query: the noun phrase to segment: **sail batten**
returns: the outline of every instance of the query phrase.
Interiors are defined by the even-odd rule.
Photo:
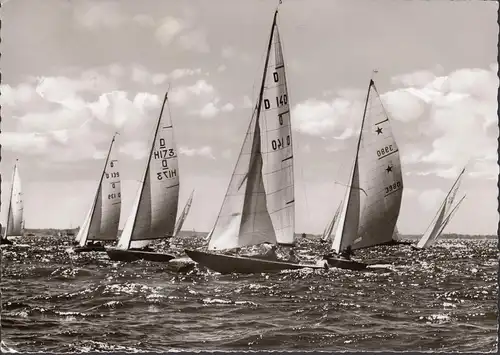
[[[168,91],[165,96],[154,132],[153,139],[146,166],[131,212],[127,220],[118,244],[119,249],[141,248],[148,245],[150,241],[157,239],[168,238],[173,235],[176,221],[180,183],[179,177],[178,158],[170,112],[164,116],[164,110],[167,104],[168,96]]]

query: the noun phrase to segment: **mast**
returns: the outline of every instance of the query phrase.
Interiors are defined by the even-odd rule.
[[[167,90],[166,94],[165,94],[161,109],[160,114],[158,118],[154,135],[149,154],[146,168],[144,172],[143,179],[141,187],[141,189],[138,201],[140,201],[142,197],[144,191],[146,175],[150,167],[151,158],[154,148],[155,142],[157,137],[158,131],[162,117],[165,105],[168,99],[168,93],[169,91]],[[137,210],[134,217],[134,220],[132,226],[132,230],[131,232],[133,233],[137,218]],[[132,237],[130,237],[128,242],[128,246],[127,249],[131,249],[130,248],[132,241]],[[139,208],[139,205],[136,207]]]
[[[92,225],[92,221],[94,212],[100,191],[101,186],[104,176],[105,172],[109,159],[110,154],[114,143],[117,132],[113,136],[108,152],[105,162],[104,167],[102,171],[98,186],[98,188],[95,195],[93,204],[91,209],[90,220],[88,226],[83,244],[84,245],[85,245],[88,239],[90,231],[90,226]]]

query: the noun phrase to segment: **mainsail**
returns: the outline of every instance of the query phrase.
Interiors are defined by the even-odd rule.
[[[403,190],[403,182],[399,150],[393,135],[388,115],[383,106],[373,80],[370,80],[356,153],[350,177],[350,183],[347,189],[342,212],[339,219],[339,226],[335,231],[332,247],[334,251],[339,252],[349,247],[353,250],[375,246],[391,242],[400,209]]]
[[[435,237],[434,241],[440,236],[447,225],[451,220],[453,216],[462,202],[466,197],[466,195],[464,195],[454,207],[450,212],[449,214],[443,223],[438,233],[436,239]]]
[[[16,159],[12,176],[10,199],[9,200],[7,219],[7,223],[5,227],[3,238],[5,239],[9,236],[22,236],[24,222],[23,217],[23,212],[24,206],[22,193],[21,188],[21,182],[19,173],[18,168],[18,160]]]
[[[324,242],[328,240],[332,234],[334,228],[338,227],[338,217],[342,209],[342,201],[341,201],[332,219],[325,229],[322,236],[321,241]]]
[[[118,168],[118,160],[117,158],[118,152],[114,144],[116,134],[112,140],[94,199],[90,209],[84,222],[77,235],[76,239],[82,247],[89,241],[108,241],[115,240],[117,236],[118,230],[121,206],[121,197],[120,176]]]
[[[191,207],[193,198],[194,190],[193,190],[190,195],[182,212],[180,217],[178,219],[174,228],[174,231],[173,236],[177,236],[180,231],[181,231],[182,227]]]
[[[140,248],[148,245],[152,240],[172,237],[174,231],[178,206],[179,188],[179,175],[177,149],[175,143],[171,115],[162,115],[168,99],[168,91],[164,99],[158,121],[155,130],[147,165],[130,214],[126,222],[117,246],[120,249]]]
[[[424,248],[429,246],[434,243],[441,233],[444,228],[441,228],[446,221],[451,214],[452,206],[460,185],[461,184],[461,180],[465,172],[465,167],[459,175],[446,196],[441,205],[440,208],[429,226],[422,237],[419,241],[416,246],[418,248]]]
[[[294,189],[291,120],[283,54],[277,23],[277,9],[273,19],[258,101],[255,108],[220,211],[215,224],[208,246],[209,250],[228,249],[259,244],[263,242],[294,245]]]

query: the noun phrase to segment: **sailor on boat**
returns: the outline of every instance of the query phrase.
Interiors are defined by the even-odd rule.
[[[351,256],[354,256],[354,254],[350,245],[340,253],[340,257],[345,259],[347,260],[351,260]]]
[[[263,246],[264,248],[269,249],[261,256],[264,257],[267,259],[275,260],[279,260],[279,259],[276,252],[277,248],[277,245],[275,244],[264,243]]]
[[[299,261],[293,249],[290,249],[289,253],[289,257],[288,262],[293,263],[298,263]]]

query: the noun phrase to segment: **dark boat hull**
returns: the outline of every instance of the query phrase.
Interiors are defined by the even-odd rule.
[[[106,248],[105,250],[108,256],[111,260],[116,261],[131,262],[139,260],[145,260],[155,262],[168,262],[176,257],[170,254],[136,250],[124,250],[116,248]]]
[[[324,259],[327,261],[329,267],[334,267],[343,269],[354,270],[363,270],[367,269],[368,264],[357,262],[352,260],[348,260],[334,257],[328,257]]]
[[[190,258],[199,264],[206,267],[211,270],[224,274],[238,273],[245,274],[272,272],[278,272],[284,270],[290,270],[308,268],[323,269],[323,266],[284,262],[282,261],[278,261],[266,260],[262,258],[258,258],[243,256],[234,256],[186,249],[185,252]]]
[[[78,246],[73,249],[75,253],[90,252],[94,251],[98,252],[102,252],[106,251],[105,247],[101,245],[102,246],[96,246],[86,245],[82,247]]]
[[[0,244],[3,245],[13,245],[13,242],[10,240],[6,238],[0,238]]]

